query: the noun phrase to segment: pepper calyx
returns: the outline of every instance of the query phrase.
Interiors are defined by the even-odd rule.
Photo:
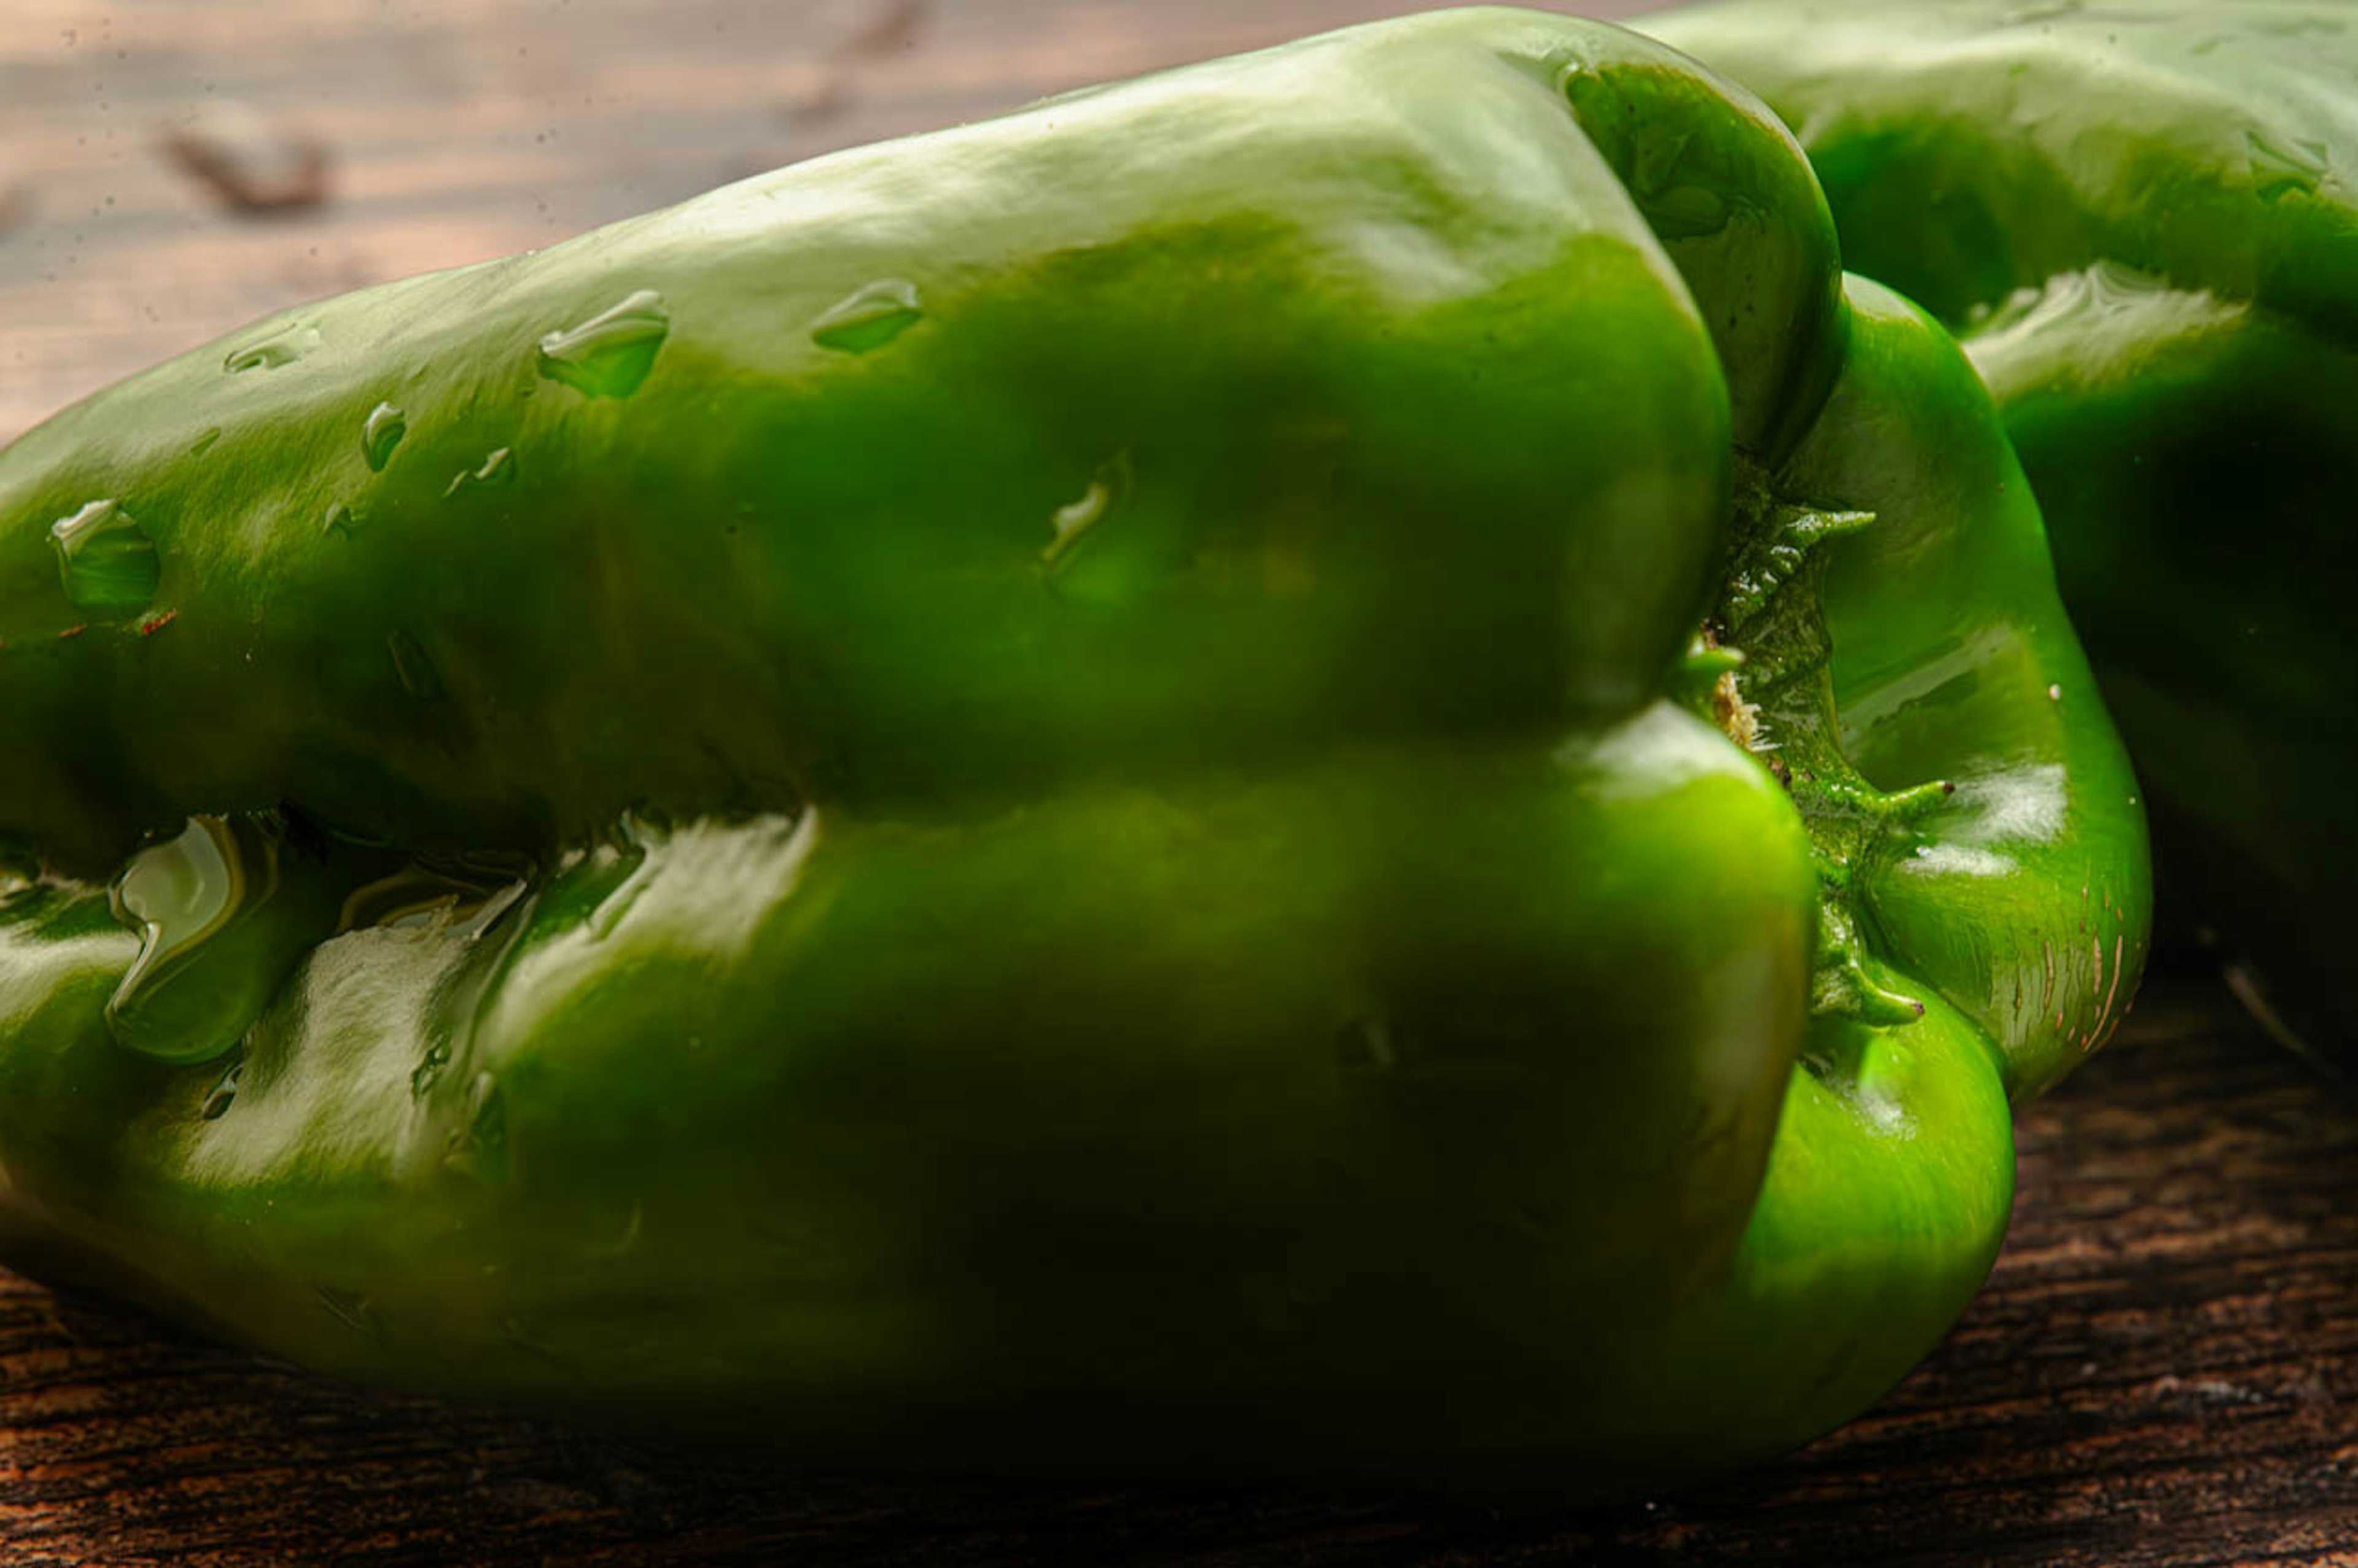
[[[1801,504],[1777,493],[1765,469],[1738,453],[1736,461],[1727,569],[1718,599],[1688,651],[1681,673],[1689,705],[1767,768],[1792,797],[1812,839],[1821,891],[1812,1002],[1812,1016],[1843,1018],[1875,1027],[1914,1023],[1925,1011],[1923,1000],[1891,990],[1872,977],[1867,912],[1851,892],[1861,865],[1912,846],[1911,826],[1953,794],[1953,783],[1937,779],[1890,791],[1877,786],[1860,773],[1843,747],[1831,670],[1833,642],[1823,607],[1824,545],[1874,525],[1874,513]]]

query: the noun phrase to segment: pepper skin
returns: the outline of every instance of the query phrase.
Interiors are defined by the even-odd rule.
[[[1955,328],[1993,391],[2050,525],[2064,596],[2151,797],[2167,914],[2216,935],[2238,993],[2279,1037],[2346,1073],[2358,1068],[2358,1000],[2346,981],[2358,945],[2358,831],[2331,783],[2349,773],[2358,697],[2320,645],[2320,629],[2342,623],[2358,544],[2342,522],[2347,460],[2358,432],[2358,203],[2347,180],[2358,163],[2358,11],[2340,5],[1947,3],[1856,7],[1740,1],[1646,22],[1645,27],[1759,91],[1800,134],[1833,203],[1849,264],[1909,293]]]
[[[380,287],[287,314],[88,399],[0,453],[0,823],[30,849],[0,914],[0,1202],[9,1249],[334,1373],[644,1424],[747,1432],[831,1465],[1377,1479],[1477,1495],[1620,1496],[1758,1460],[1847,1420],[1926,1353],[1985,1277],[2011,1204],[2010,1101],[2051,1083],[2114,1027],[2143,959],[2148,886],[2136,787],[2057,601],[2037,510],[1971,367],[1913,306],[1840,272],[1833,223],[1799,148],[1758,105],[1662,49],[1609,26],[1496,8],[1379,23],[785,169],[534,254]]]

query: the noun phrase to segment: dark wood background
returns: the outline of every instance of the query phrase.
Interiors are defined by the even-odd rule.
[[[0,1563],[14,1564],[997,1563],[1155,1564],[1827,1563],[2358,1566],[2358,1097],[2326,1087],[2244,1022],[2210,976],[2185,970],[2152,985],[2125,1036],[2023,1120],[2016,1229],[1989,1288],[1943,1348],[1868,1416],[1776,1466],[1693,1496],[1596,1513],[1490,1512],[1308,1493],[892,1484],[728,1465],[711,1455],[344,1389],[193,1339],[132,1314],[0,1273]],[[1351,0],[1021,0],[766,4],[754,0],[0,0],[0,439],[116,376],[286,304],[391,276],[533,246],[794,157],[985,114],[1067,87],[1412,6]]]

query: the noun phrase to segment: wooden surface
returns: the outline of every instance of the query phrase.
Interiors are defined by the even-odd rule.
[[[984,116],[1077,85],[1265,45],[1321,28],[1422,7],[1407,0],[0,0],[0,440],[94,388],[279,308],[376,281],[524,250],[827,150]],[[284,161],[277,141],[315,141],[328,152],[324,201],[264,217],[243,214],[168,152],[169,141],[256,123],[267,134],[230,135],[266,170]],[[1603,0],[1590,15],[1625,14],[1631,0]]]
[[[190,1339],[135,1315],[0,1275],[0,1563],[771,1563],[1398,1564],[1760,1563],[2358,1565],[2358,1100],[2323,1087],[2244,1022],[2213,983],[2195,975],[2151,989],[2126,1035],[2024,1121],[2017,1227],[1990,1287],[1942,1351],[1866,1418],[1781,1465],[1700,1496],[1601,1513],[1487,1513],[1324,1495],[894,1485],[728,1467],[711,1456],[344,1390]],[[0,0],[0,438],[111,379],[280,306],[379,278],[532,246],[795,157],[979,114],[1072,85],[1406,7],[1343,0],[872,5],[445,0],[154,0],[105,5]],[[319,147],[317,201],[263,211],[171,144],[211,146],[259,189],[302,185],[304,142]]]

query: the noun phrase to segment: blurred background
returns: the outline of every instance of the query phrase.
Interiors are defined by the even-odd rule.
[[[384,279],[533,248],[759,171],[848,146],[985,116],[1065,89],[1426,6],[1389,0],[0,0],[0,443],[88,392],[276,308]],[[1585,0],[1582,14],[1614,17],[1652,7],[1639,0]]]

